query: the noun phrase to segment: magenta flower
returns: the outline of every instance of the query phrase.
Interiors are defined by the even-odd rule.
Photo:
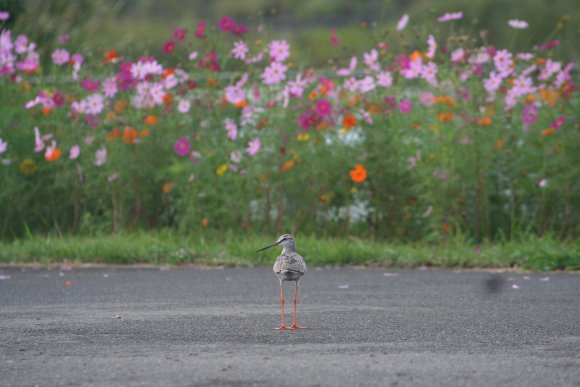
[[[399,107],[400,112],[405,113],[409,113],[412,109],[413,106],[410,100],[406,99],[405,99],[400,102]]]
[[[185,40],[187,33],[187,29],[183,28],[178,28],[174,30],[173,34],[174,38],[178,40],[179,42],[183,42]]]
[[[438,18],[437,20],[440,22],[446,22],[455,20],[459,20],[463,18],[463,12],[454,12],[450,13],[446,13]]]
[[[248,32],[248,27],[244,24],[236,24],[233,28],[232,32],[233,34],[238,36],[242,36]]]
[[[542,45],[538,46],[538,49],[543,50],[548,50],[550,49],[558,46],[560,42],[558,41],[560,40],[553,40]]]
[[[536,123],[538,118],[538,110],[536,106],[532,104],[529,104],[525,105],[522,111],[521,117],[524,122],[529,125],[532,125]]]
[[[323,99],[319,101],[318,101],[316,105],[316,111],[321,117],[325,117],[331,114],[332,112],[332,106],[329,101],[325,100],[327,99]]]
[[[98,81],[94,81],[89,78],[85,78],[81,83],[81,85],[85,91],[89,92],[93,92],[99,89],[101,85],[100,84]]]
[[[386,106],[386,111],[387,113],[393,111],[397,106],[397,104],[396,97],[392,96],[388,96],[384,99]]]
[[[52,54],[52,60],[54,64],[61,65],[65,64],[69,61],[70,57],[70,56],[69,52],[65,49],[56,49]]]
[[[196,37],[200,39],[202,39],[206,37],[205,32],[206,26],[206,22],[202,20],[203,21],[200,21],[196,29],[195,36]]]
[[[235,23],[234,19],[228,16],[223,16],[220,20],[218,25],[221,31],[226,32],[232,31],[235,25]]]
[[[190,150],[191,146],[188,140],[184,138],[180,138],[175,142],[174,147],[175,152],[178,156],[183,157],[187,156]]]
[[[330,43],[334,46],[340,45],[339,44],[340,42],[337,36],[336,32],[336,28],[332,28],[330,31]]]
[[[173,52],[175,48],[175,43],[172,39],[164,44],[163,51],[167,54],[169,54]]]
[[[564,123],[565,121],[565,117],[563,116],[561,116],[556,119],[556,120],[552,122],[551,127],[551,128],[555,129],[559,129]]]
[[[257,138],[248,142],[247,152],[250,156],[254,156],[259,151],[261,144],[260,139]]]
[[[5,21],[9,19],[10,15],[11,14],[7,11],[0,11],[0,21]]]

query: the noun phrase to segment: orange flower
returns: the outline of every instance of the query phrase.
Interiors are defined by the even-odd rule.
[[[260,130],[267,126],[269,123],[269,122],[267,118],[262,118],[256,125],[256,129]]]
[[[136,129],[129,127],[128,127],[124,129],[123,134],[123,141],[128,144],[132,144],[136,141],[138,137],[138,133]]]
[[[116,63],[119,59],[119,57],[118,53],[114,50],[110,50],[105,53],[104,58],[106,64],[112,63]]]
[[[144,138],[149,136],[150,134],[149,130],[147,129],[142,129],[139,133],[139,137]]]
[[[173,100],[173,95],[170,93],[165,93],[163,97],[163,101],[165,105],[169,105],[172,104]]]
[[[356,183],[361,183],[365,181],[367,177],[367,171],[364,166],[360,164],[356,164],[353,170],[350,171],[350,176],[352,181]]]
[[[533,94],[527,94],[524,100],[524,103],[527,104],[532,104],[536,102],[536,96]]]
[[[56,147],[56,142],[53,141],[52,146],[48,147],[45,153],[45,158],[48,162],[52,162],[56,160],[60,157],[62,153],[61,150]]]
[[[449,224],[445,224],[441,226],[440,225],[441,230],[445,232],[449,232],[451,227]]]
[[[435,99],[435,103],[442,104],[446,104],[454,108],[457,106],[455,99],[449,96],[436,96]]]
[[[486,117],[478,119],[477,123],[481,126],[490,126],[492,122],[492,121],[490,117]]]
[[[549,90],[541,90],[540,92],[540,96],[543,100],[547,102],[550,107],[554,107],[555,103],[559,96],[559,92],[552,89],[547,89]]]
[[[507,141],[503,139],[499,139],[495,141],[494,148],[497,150],[499,150],[505,146],[506,142]]]
[[[422,60],[422,56],[421,52],[417,51],[415,51],[409,56],[409,60],[411,61],[415,61],[414,60],[418,59]]]
[[[217,80],[213,78],[209,77],[211,78],[208,78],[208,84],[212,87],[216,87],[217,85]]]
[[[154,115],[147,115],[144,120],[144,124],[147,125],[154,125],[158,123],[158,118]]]
[[[114,106],[114,110],[118,113],[121,113],[126,110],[127,106],[127,104],[126,102],[122,100],[118,100],[115,104]]]
[[[283,172],[288,170],[294,167],[295,166],[295,162],[294,160],[290,160],[285,162],[281,165],[280,170],[281,171]]]
[[[438,117],[438,121],[441,122],[448,122],[452,121],[453,117],[453,113],[449,111],[445,112],[439,113]]]
[[[168,193],[174,188],[175,184],[172,182],[167,182],[163,184],[162,188],[162,192],[164,193]]]
[[[342,123],[344,128],[347,129],[351,129],[357,125],[357,121],[354,115],[350,114],[343,116],[343,121]]]
[[[201,223],[204,228],[207,228],[209,224],[209,220],[206,218],[204,218]]]
[[[43,107],[42,110],[42,114],[45,116],[47,116],[51,114],[52,113],[52,109],[51,108]]]
[[[116,102],[115,103],[115,111],[118,113],[123,113],[127,107],[127,102],[123,101],[124,100],[120,100]]]
[[[107,121],[111,121],[115,120],[117,116],[115,112],[113,111],[111,111],[107,113],[105,119]]]
[[[120,134],[120,130],[117,128],[116,127],[113,131],[109,132],[106,136],[106,140],[109,141],[113,141],[118,138]]]
[[[309,94],[309,98],[310,100],[314,100],[317,96],[317,92],[313,90],[313,92],[312,90]]]
[[[175,72],[176,71],[172,68],[169,68],[165,69],[161,76],[162,79],[165,79],[171,75],[173,75]]]
[[[548,136],[554,134],[556,131],[557,130],[553,128],[549,128],[547,129],[542,131],[541,134],[543,137]]]

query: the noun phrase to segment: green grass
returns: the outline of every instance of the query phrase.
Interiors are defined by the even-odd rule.
[[[9,242],[0,242],[0,263],[79,263],[130,264],[142,263],[155,264],[186,264],[244,266],[270,266],[278,251],[272,250],[257,254],[256,249],[272,242],[268,238],[261,236],[251,236],[230,234],[220,237],[200,235],[186,235],[165,231],[83,237],[61,236],[34,236]],[[565,243],[550,237],[529,237],[522,240],[476,246],[457,238],[435,245],[425,243],[405,244],[349,238],[339,239],[321,239],[311,236],[298,236],[298,250],[305,258],[310,266],[345,265],[360,265],[408,268],[423,265],[452,268],[518,268],[542,271],[563,269],[580,270],[580,242]]]

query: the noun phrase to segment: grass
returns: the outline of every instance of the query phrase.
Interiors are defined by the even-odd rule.
[[[270,265],[278,252],[273,250],[255,254],[256,249],[272,242],[265,237],[228,234],[220,237],[201,235],[186,235],[165,231],[94,236],[34,236],[9,242],[0,242],[0,263],[74,263],[135,264],[139,263],[158,264],[187,264],[265,267]],[[414,244],[364,240],[355,238],[333,239],[320,239],[313,236],[298,236],[298,250],[305,258],[310,266],[359,265],[408,268],[424,265],[451,268],[519,268],[539,271],[558,270],[580,270],[580,242],[565,243],[550,237],[528,237],[522,240],[499,243],[487,243],[475,246],[459,238],[451,239],[444,243],[433,245],[423,242]]]

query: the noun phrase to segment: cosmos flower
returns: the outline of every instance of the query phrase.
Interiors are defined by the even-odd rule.
[[[224,128],[226,129],[228,138],[233,141],[237,138],[238,129],[237,126],[236,122],[233,120],[228,118],[224,120]]]
[[[175,142],[174,146],[174,150],[177,155],[181,157],[183,157],[187,156],[190,150],[191,146],[188,140],[184,138],[180,138]]]
[[[247,151],[248,155],[252,156],[256,155],[258,151],[259,151],[261,146],[261,142],[260,139],[256,138],[248,142],[248,144]]]
[[[6,152],[8,148],[8,143],[6,142],[1,138],[0,139],[0,154],[2,154]]]
[[[409,20],[409,16],[408,14],[404,14],[398,22],[396,28],[397,31],[401,31],[405,29],[407,25]]]
[[[95,152],[95,165],[99,167],[102,166],[106,163],[107,159],[107,149],[104,147],[102,147]]]
[[[80,146],[78,145],[74,145],[70,148],[69,153],[69,159],[74,160],[78,158],[80,153]]]
[[[249,52],[249,48],[246,42],[245,42],[241,40],[234,43],[234,46],[231,51],[231,55],[236,59],[245,60],[248,52]]]
[[[178,107],[177,108],[180,113],[184,114],[189,112],[191,105],[190,101],[186,99],[180,99],[178,103]]]
[[[283,81],[286,77],[285,73],[288,67],[279,62],[274,62],[269,65],[271,66],[266,67],[262,75],[263,83],[267,85],[277,84]]]
[[[463,12],[453,12],[449,13],[446,13],[438,18],[437,20],[440,22],[446,22],[455,20],[459,20],[463,18]]]
[[[512,19],[514,20],[509,20],[508,23],[509,26],[515,29],[525,29],[529,26],[527,22],[522,20]]]
[[[322,99],[317,102],[316,107],[316,111],[321,117],[325,117],[330,115],[332,112],[332,106],[329,101],[326,100],[326,99]]]
[[[283,40],[275,40],[270,43],[269,48],[269,54],[273,61],[280,62],[285,61],[289,57],[290,53],[290,47],[287,41]]]
[[[57,64],[58,65],[62,65],[68,63],[70,56],[69,52],[65,49],[60,48],[54,51],[51,56],[53,63]]]
[[[405,113],[409,113],[412,109],[413,106],[410,100],[406,99],[404,99],[400,102],[399,107],[400,112]]]

